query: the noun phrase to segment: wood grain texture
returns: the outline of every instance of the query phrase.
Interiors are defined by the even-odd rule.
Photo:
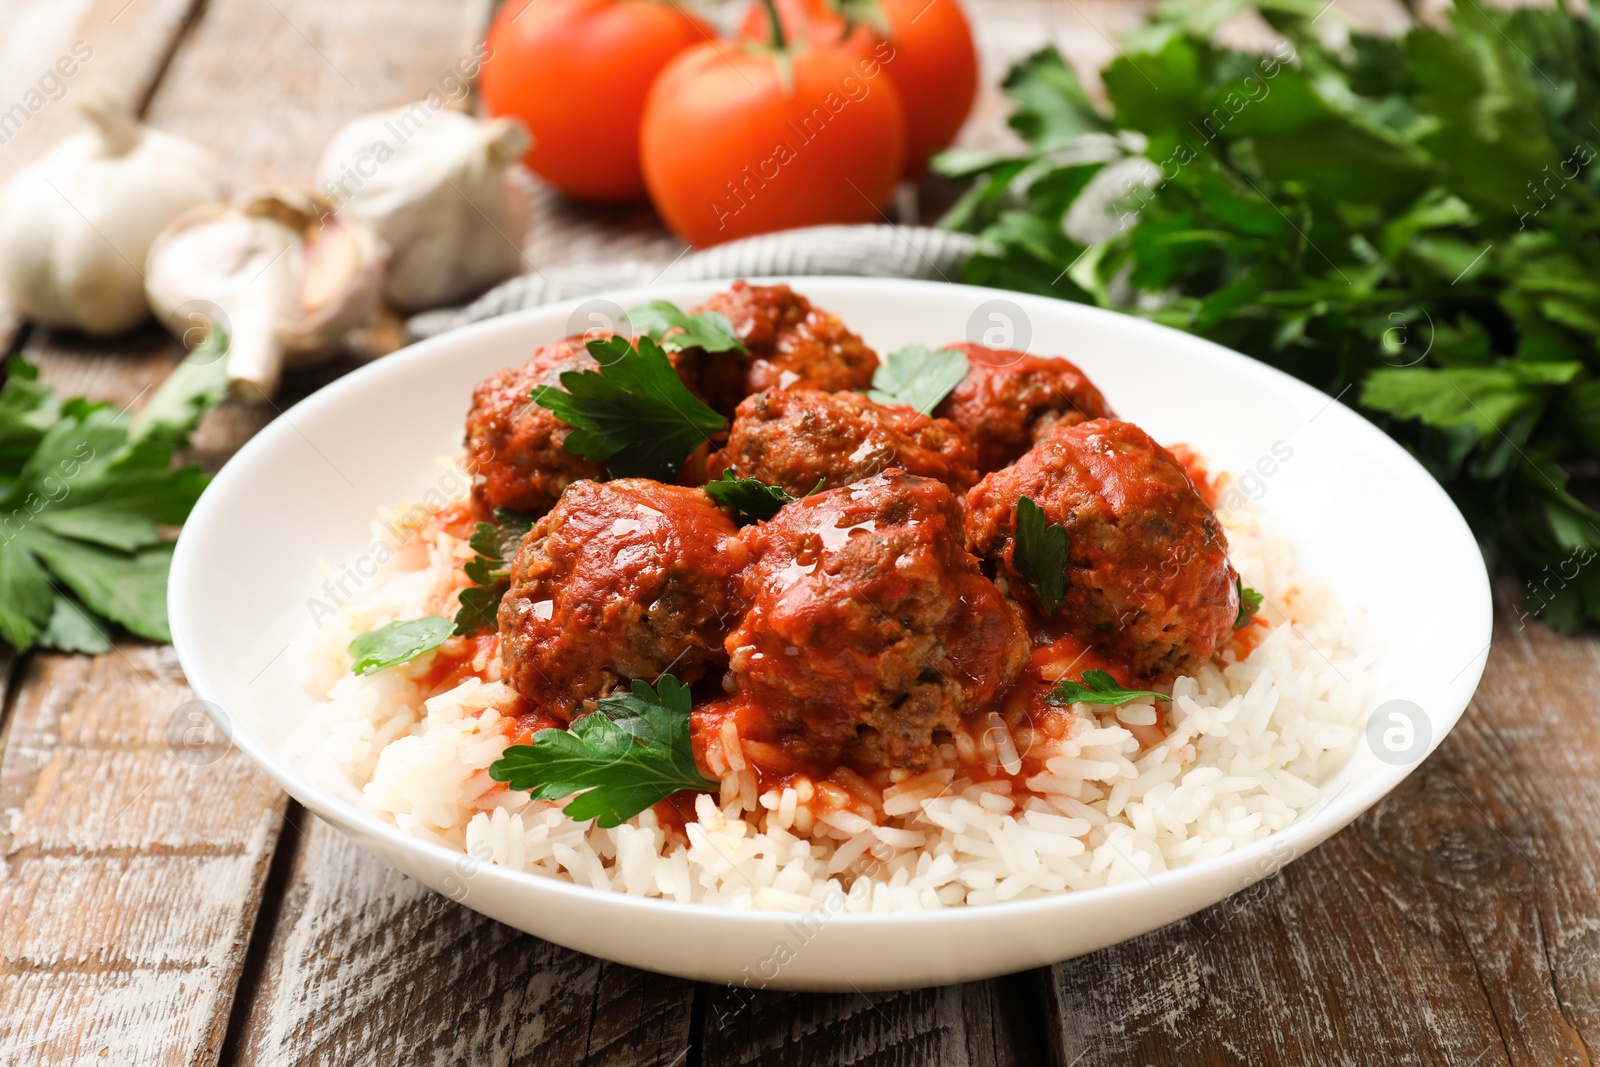
[[[283,817],[284,797],[236,753],[204,768],[189,767],[168,752],[163,731],[173,710],[190,698],[168,650],[129,645],[97,659],[36,654],[26,665],[0,771],[3,874],[0,886],[0,1062],[216,1063]],[[213,3],[185,41],[188,62],[166,72],[146,114],[151,123],[194,136],[226,158],[235,183],[270,179],[309,180],[316,153],[334,125],[363,111],[421,96],[469,43],[462,15],[475,0],[412,5],[409,9],[303,4]],[[178,346],[154,328],[99,343],[61,332],[33,330],[25,351],[58,390],[136,406],[182,354]],[[208,417],[195,443],[195,457],[214,469],[275,412],[228,404]],[[290,388],[307,391],[350,366],[346,362],[295,377]],[[121,23],[157,0],[136,0]],[[155,71],[166,65],[164,52],[150,52]],[[293,116],[311,116],[312,126],[295,126]]]
[[[1013,1067],[1041,1063],[1044,1050],[1035,975],[1025,974],[984,982],[904,992],[819,995],[754,991],[736,987],[710,987],[706,990],[698,1063],[705,1067],[761,1064],[806,1067],[811,1064],[888,1065],[937,1065],[955,1067],[990,1065]]]
[[[631,970],[563,949],[499,925],[399,874],[318,820],[309,821],[294,867],[232,1063],[481,1065],[552,1064],[672,1067],[688,1055],[693,984]],[[459,899],[470,899],[471,875],[463,874]]]
[[[35,656],[26,661],[6,734],[5,758],[0,770],[0,1063],[64,1063],[106,1054],[116,1062],[211,1062],[221,1045],[260,888],[281,821],[281,801],[265,777],[235,751],[218,752],[214,760],[187,764],[175,754],[170,723],[192,697],[170,650],[127,643],[103,657]]]
[[[1050,1000],[1058,1062],[1070,1064],[1332,1063],[1590,1065],[1600,1033],[1600,847],[1593,829],[1600,817],[1600,728],[1590,710],[1600,654],[1600,638],[1561,638],[1535,623],[1524,629],[1502,616],[1482,686],[1458,729],[1394,794],[1315,852],[1238,896],[1156,933],[1053,969]]]

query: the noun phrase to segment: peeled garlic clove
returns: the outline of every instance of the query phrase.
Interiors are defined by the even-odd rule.
[[[526,268],[521,248],[531,212],[531,184],[519,161],[528,146],[528,132],[517,119],[484,121],[422,103],[358,118],[339,130],[327,146],[318,168],[318,187],[344,215],[353,215],[369,224],[391,251],[383,296],[401,310],[414,311],[465,300]]]
[[[153,243],[146,265],[148,303],[167,327],[180,336],[191,324],[189,316],[196,304],[213,308],[209,316],[230,332],[228,363],[230,391],[241,399],[269,398],[276,392],[283,368],[315,363],[336,351],[347,332],[367,324],[377,307],[383,266],[383,247],[369,229],[356,220],[336,217],[327,202],[284,189],[255,190],[233,205],[211,205],[183,215]]]
[[[21,315],[45,325],[75,328],[96,335],[111,335],[135,327],[148,316],[141,270],[154,237],[180,213],[226,195],[220,168],[212,154],[189,140],[142,126],[126,108],[106,91],[91,87],[81,102],[93,128],[69,137],[0,188],[0,290]]]

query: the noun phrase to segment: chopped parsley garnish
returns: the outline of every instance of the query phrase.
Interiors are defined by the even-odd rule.
[[[469,546],[478,554],[462,568],[475,584],[463,590],[458,597],[460,605],[454,621],[455,633],[468,636],[497,628],[500,603],[509,586],[510,561],[533,524],[532,516],[502,509],[495,511],[495,522],[479,522],[469,540]]]
[[[397,621],[356,637],[347,648],[352,660],[351,670],[358,675],[365,675],[406,662],[439,646],[456,631],[452,620],[436,615],[413,620]]]
[[[964,353],[950,349],[930,349],[924,346],[908,346],[888,354],[874,372],[869,398],[879,404],[911,406],[923,414],[929,414],[968,373],[969,363]]]
[[[726,419],[694,396],[677,376],[660,344],[648,335],[639,337],[636,348],[625,338],[615,336],[587,341],[587,348],[601,366],[598,370],[566,371],[560,375],[561,388],[540,385],[531,392],[532,399],[572,427],[565,440],[566,449],[593,461],[605,461],[610,477],[641,477],[670,482],[690,452],[727,426]]]
[[[574,722],[569,730],[545,729],[535,735],[533,745],[511,745],[489,769],[490,776],[514,789],[529,791],[534,799],[557,800],[578,793],[565,807],[566,814],[576,820],[598,819],[599,827],[612,828],[680,790],[711,791],[719,784],[702,776],[695,765],[689,734],[690,692],[671,675],[662,675],[654,689],[644,680],[633,680],[631,692],[619,691],[599,700],[596,711]]]
[[[1048,524],[1043,509],[1025,494],[1017,500],[1014,517],[1014,544],[1012,563],[1032,587],[1040,605],[1046,613],[1053,613],[1063,605],[1065,593],[1064,575],[1068,556],[1068,534],[1060,524]]]
[[[222,397],[227,339],[218,331],[175,370],[137,417],[82,398],[62,400],[38,380],[38,369],[18,357],[9,361],[0,395],[0,638],[19,651],[36,646],[93,654],[109,651],[113,622],[138,636],[158,641],[170,640],[165,596],[173,545],[164,532],[185,520],[208,480],[196,466],[173,467],[173,452],[184,446],[198,421]]]
[[[1248,625],[1260,609],[1264,598],[1262,594],[1248,587],[1243,586],[1241,579],[1236,576],[1236,588],[1238,593],[1239,607],[1233,627],[1236,631]]]
[[[1087,670],[1082,673],[1080,682],[1074,682],[1067,679],[1060,680],[1047,698],[1047,702],[1055,706],[1065,706],[1076,703],[1104,705],[1118,705],[1146,698],[1169,701],[1171,697],[1154,691],[1126,689],[1119,685],[1110,673],[1102,670]]]
[[[734,511],[741,521],[765,521],[774,517],[782,506],[796,499],[781,487],[769,485],[755,478],[737,478],[731,468],[724,470],[722,478],[708,483],[704,487],[706,492],[718,506]]]
[[[746,351],[725,314],[716,311],[688,314],[669,301],[657,300],[632,309],[627,313],[629,322],[635,330],[657,342],[667,351],[680,351],[691,348],[700,348],[707,352]],[[681,332],[668,333],[675,328]]]

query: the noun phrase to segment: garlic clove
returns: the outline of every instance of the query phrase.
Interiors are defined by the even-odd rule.
[[[69,136],[35,163],[14,175],[0,190],[0,289],[18,312],[39,323],[105,336],[135,327],[148,316],[141,270],[153,238],[181,212],[226,195],[216,157],[191,141],[140,125],[130,111],[106,91],[94,86],[85,92],[80,106],[91,121],[91,129]]]
[[[335,349],[350,331],[367,325],[378,310],[387,250],[371,230],[358,220],[342,218],[330,211],[321,217],[320,225],[304,232],[304,269],[301,298],[305,316],[298,331],[286,341],[293,352],[315,355]]]
[[[228,359],[230,390],[239,399],[259,400],[276,394],[283,368],[314,363],[336,352],[346,333],[367,323],[378,304],[384,249],[372,232],[355,220],[337,219],[324,201],[289,190],[268,188],[253,191],[233,205],[210,205],[181,217],[153,243],[146,265],[148,303],[170,330],[179,335],[190,325],[189,312],[197,302],[214,306],[213,318],[231,332]]]
[[[464,300],[526,268],[521,246],[531,217],[531,183],[519,160],[529,144],[527,131],[517,119],[482,120],[422,103],[356,119],[337,132],[327,147],[318,168],[319,189],[338,207],[339,215],[363,219],[391,249],[383,295],[396,307],[413,311]]]

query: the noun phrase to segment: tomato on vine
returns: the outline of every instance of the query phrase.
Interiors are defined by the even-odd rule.
[[[951,144],[970,112],[978,90],[978,60],[970,26],[957,0],[775,0],[779,16],[787,33],[815,47],[839,45],[867,55],[887,40],[893,56],[884,60],[884,69],[895,84],[905,109],[907,130],[906,176],[922,174],[929,156]],[[770,33],[771,20],[764,4],[751,4],[740,27],[740,36],[747,40],[765,40]]]
[[[852,41],[794,47],[781,25],[773,25],[769,41],[707,42],[688,49],[669,63],[649,93],[640,134],[640,153],[650,197],[669,226],[691,244],[705,246],[744,236],[807,225],[879,221],[905,162],[905,119],[898,91],[885,73],[894,48],[881,40],[865,51]]]

